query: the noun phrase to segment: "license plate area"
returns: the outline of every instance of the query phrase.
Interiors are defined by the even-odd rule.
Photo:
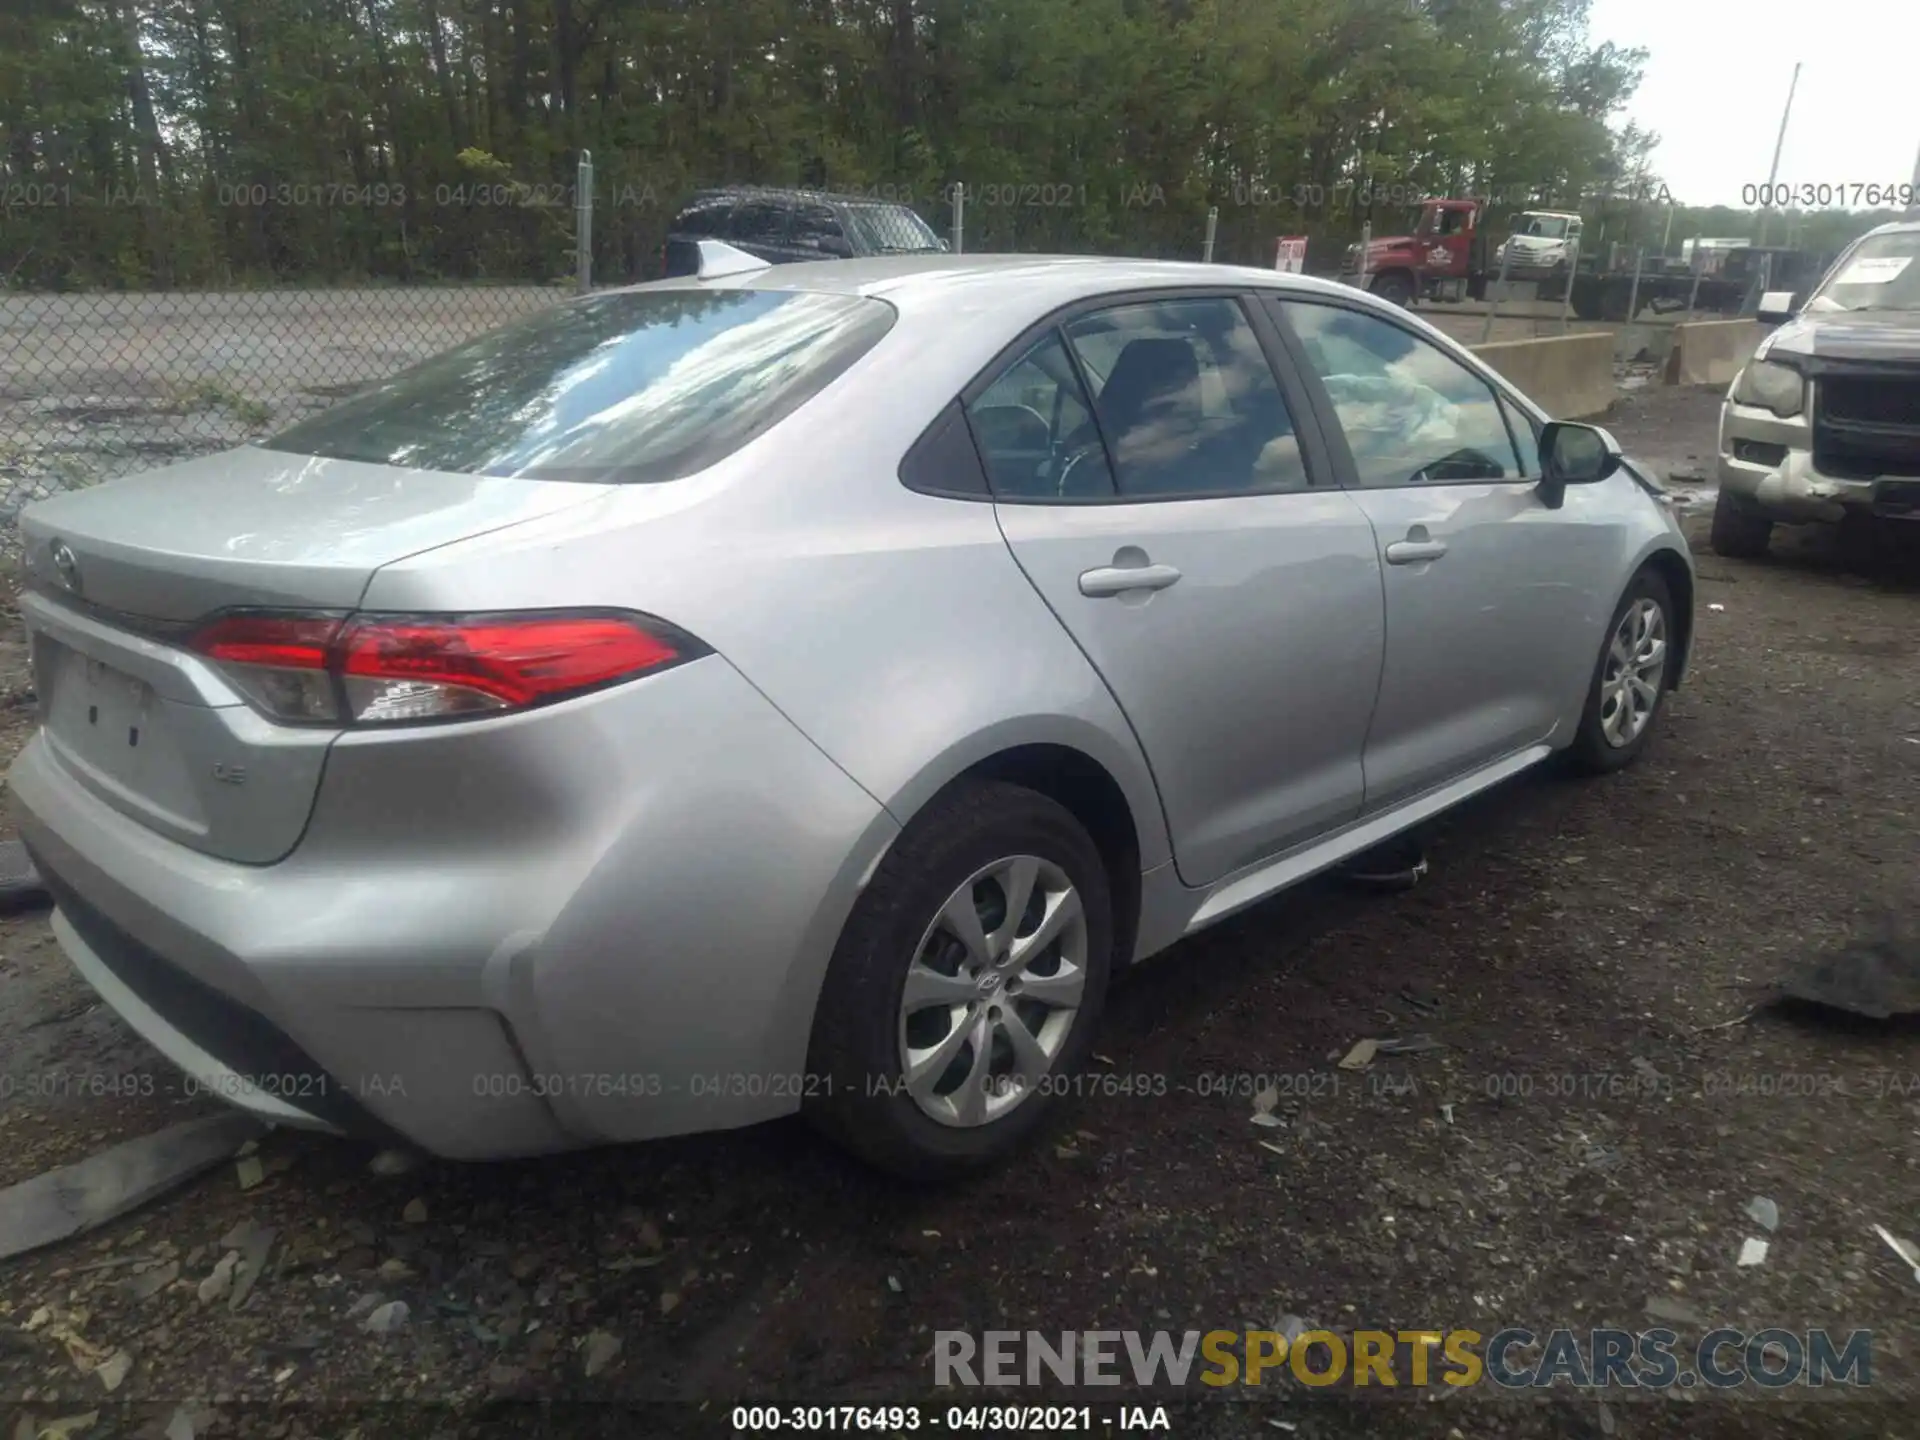
[[[43,723],[51,744],[65,765],[116,805],[140,811],[168,827],[189,831],[204,828],[169,712],[177,708],[157,695],[147,682],[42,634],[35,640],[35,661],[43,707]]]

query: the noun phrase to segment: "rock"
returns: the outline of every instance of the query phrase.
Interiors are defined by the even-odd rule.
[[[384,1335],[396,1333],[408,1323],[411,1308],[403,1301],[392,1301],[378,1306],[368,1314],[362,1325],[363,1329],[370,1333]]]
[[[382,1297],[378,1293],[368,1292],[362,1294],[351,1304],[346,1313],[347,1320],[358,1319],[376,1309],[382,1302]]]
[[[277,1232],[272,1228],[248,1222],[229,1234],[239,1240],[240,1262],[235,1271],[234,1286],[229,1304],[230,1309],[236,1311],[245,1303],[255,1284],[264,1272]]]
[[[376,1154],[369,1163],[368,1170],[373,1174],[381,1176],[395,1176],[405,1174],[418,1168],[419,1156],[413,1152],[397,1149],[385,1149]]]
[[[236,1175],[239,1187],[243,1191],[248,1191],[260,1185],[264,1179],[264,1166],[257,1155],[247,1155],[236,1161]]]
[[[341,1272],[347,1274],[361,1273],[374,1269],[378,1262],[376,1254],[370,1247],[357,1246],[350,1249],[339,1257],[338,1267]]]
[[[515,1256],[509,1267],[509,1272],[516,1281],[524,1282],[534,1277],[543,1267],[542,1257],[531,1253]]]
[[[1646,1315],[1650,1318],[1674,1325],[1684,1325],[1704,1329],[1709,1323],[1706,1317],[1694,1308],[1681,1301],[1660,1296],[1648,1298],[1644,1308]]]
[[[408,1224],[417,1225],[426,1223],[428,1216],[427,1207],[423,1199],[417,1197],[407,1203],[402,1214],[403,1221]]]
[[[97,1367],[94,1373],[109,1393],[116,1391],[126,1378],[134,1365],[134,1358],[126,1349],[118,1349]]]
[[[585,1375],[590,1378],[601,1372],[620,1352],[621,1342],[617,1337],[605,1331],[597,1330],[587,1336],[583,1352],[583,1367]]]
[[[122,1285],[122,1291],[131,1301],[142,1302],[149,1300],[175,1282],[181,1273],[181,1264],[177,1261],[171,1261],[130,1277]]]
[[[228,1252],[215,1266],[212,1272],[198,1284],[198,1297],[203,1304],[208,1304],[229,1296],[233,1287],[235,1271],[241,1259],[236,1252]]]
[[[196,1440],[197,1431],[193,1416],[183,1408],[176,1408],[169,1420],[165,1429],[163,1440]]]
[[[414,1273],[413,1268],[403,1259],[392,1257],[381,1262],[376,1270],[377,1277],[383,1281],[394,1282],[412,1277]]]
[[[1779,1221],[1779,1212],[1776,1202],[1767,1197],[1754,1197],[1747,1205],[1745,1214],[1763,1229],[1771,1233],[1777,1229]]]

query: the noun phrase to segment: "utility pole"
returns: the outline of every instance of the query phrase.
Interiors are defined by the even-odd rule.
[[[1764,198],[1767,203],[1762,206],[1756,245],[1764,245],[1773,195],[1773,187],[1776,181],[1785,136],[1802,63],[1796,62],[1785,106],[1783,112],[1768,180],[1768,188]]]
[[[1910,199],[1912,203],[1907,208],[1905,212],[1905,219],[1920,219],[1920,154],[1917,154],[1913,173]]]

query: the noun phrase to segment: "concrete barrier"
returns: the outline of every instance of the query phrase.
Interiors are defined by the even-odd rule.
[[[1672,344],[1667,358],[1666,383],[1679,385],[1723,387],[1730,384],[1770,328],[1755,320],[1726,320],[1685,323],[1673,327]]]
[[[1617,397],[1613,372],[1615,338],[1610,329],[1526,340],[1495,342],[1472,347],[1478,357],[1556,418],[1568,419],[1601,415]]]

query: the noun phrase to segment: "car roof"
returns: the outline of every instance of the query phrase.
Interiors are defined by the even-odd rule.
[[[720,199],[756,199],[780,202],[904,206],[905,202],[888,199],[882,196],[863,195],[793,187],[735,185],[703,189],[692,194],[681,208],[688,208],[697,203]]]
[[[689,276],[653,282],[647,288],[727,288],[835,293],[882,299],[905,311],[962,303],[975,305],[1014,295],[1047,309],[1114,292],[1171,288],[1262,288],[1358,298],[1362,293],[1350,286],[1303,275],[1224,264],[1090,256],[914,254],[779,265],[702,280]]]
[[[1887,222],[1868,232],[1869,235],[1920,232],[1920,217],[1916,217]]]

